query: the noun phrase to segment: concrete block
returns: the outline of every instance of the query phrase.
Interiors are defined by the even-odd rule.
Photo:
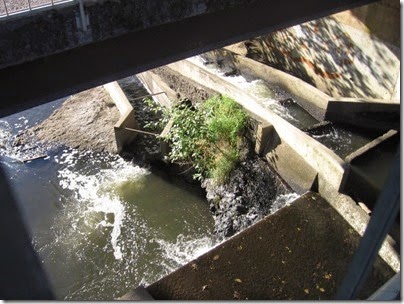
[[[124,147],[128,144],[132,142],[137,135],[137,133],[124,129],[127,128],[138,129],[138,124],[135,118],[134,114],[134,110],[118,83],[116,81],[104,85],[104,87],[111,97],[118,109],[120,113],[120,118],[114,127],[116,145],[118,153],[121,153]]]
[[[357,127],[374,130],[382,130],[387,131],[391,129],[396,129],[397,131],[400,127],[400,104],[395,102],[390,102],[390,103],[378,101],[371,101],[363,99],[349,99],[329,100],[325,116],[325,120],[333,122],[341,123]]]
[[[169,147],[167,142],[161,139],[160,146],[161,153],[163,157],[168,155],[169,151]],[[160,135],[161,137],[165,137],[168,133],[170,130],[172,126],[174,121],[172,120],[170,120],[165,127]]]
[[[266,151],[267,147],[270,143],[270,140],[274,135],[275,130],[272,124],[268,123],[262,123],[264,124],[260,124],[257,126],[257,130],[255,138],[255,151],[258,155],[262,156]]]

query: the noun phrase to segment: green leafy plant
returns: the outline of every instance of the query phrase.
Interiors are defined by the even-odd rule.
[[[196,172],[193,178],[211,177],[216,183],[224,183],[239,160],[239,146],[242,139],[241,134],[246,124],[247,118],[246,114],[240,105],[230,98],[225,96],[216,96],[195,107],[187,100],[170,109],[162,107],[150,100],[146,101],[149,106],[154,111],[162,113],[161,118],[158,122],[149,123],[147,127],[152,128],[161,127],[172,120],[172,126],[170,130],[163,139],[169,143],[171,148],[168,156],[170,161],[185,165],[192,164]]]

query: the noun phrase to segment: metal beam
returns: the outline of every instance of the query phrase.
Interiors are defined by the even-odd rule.
[[[307,21],[322,17],[351,8],[373,2],[373,0],[329,0],[325,1],[313,0],[302,1],[298,0],[246,0],[244,5],[229,6],[229,8],[210,11],[186,18],[179,16],[171,22],[156,26],[144,25],[142,30],[138,30],[116,37],[102,40],[58,53],[26,62],[0,69],[0,117],[93,87],[210,50]],[[145,16],[152,20],[152,16]]]

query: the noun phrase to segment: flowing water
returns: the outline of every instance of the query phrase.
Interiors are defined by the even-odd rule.
[[[207,69],[220,77],[244,90],[259,100],[260,103],[296,127],[303,130],[319,122],[299,105],[296,101],[293,95],[251,74],[251,72],[237,69],[233,63],[231,57],[229,58],[224,55],[217,60],[208,53],[196,56],[187,59],[201,68]],[[333,124],[328,127],[310,132],[308,134],[343,158],[365,145],[377,137],[381,135],[379,131],[371,133],[341,126],[336,124]]]
[[[49,146],[17,147],[12,145],[15,135],[47,118],[65,99],[60,100],[0,119],[0,161],[32,237],[34,248],[38,253],[57,299],[62,300],[112,300],[123,295],[139,285],[147,285],[166,275],[217,245],[219,240],[212,234],[214,221],[205,198],[192,187],[181,186],[148,168],[140,167],[115,155],[97,152],[75,150],[70,148]],[[131,99],[148,94],[133,76],[123,81]],[[295,199],[297,195],[291,193],[277,197],[269,212],[275,212]],[[129,87],[128,81],[134,85]]]
[[[309,135],[315,139],[335,152],[339,156],[344,159],[346,157],[350,154],[354,152],[382,134],[381,132],[366,132],[358,130],[353,130],[350,128],[338,125],[339,124],[333,124],[317,129],[315,129],[309,132]]]
[[[138,167],[120,157],[104,153],[82,152],[68,148],[34,147],[26,151],[12,146],[13,136],[49,116],[64,100],[54,102],[0,119],[0,145],[1,163],[10,183],[33,239],[34,248],[38,253],[49,278],[57,299],[92,300],[111,300],[123,295],[131,289],[141,284],[147,285],[174,270],[213,247],[217,242],[213,234],[213,220],[205,198],[191,189],[185,189],[153,173],[151,169]],[[21,160],[46,153],[47,157],[22,163]]]

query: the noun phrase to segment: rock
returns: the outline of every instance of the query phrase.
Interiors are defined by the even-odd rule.
[[[206,191],[206,196],[212,212],[214,212],[215,226],[215,232],[219,238],[228,237],[244,229],[268,214],[276,196],[287,192],[286,187],[267,166],[265,162],[258,157],[254,156],[241,162],[239,166],[232,172],[228,182],[226,184],[217,186],[209,178],[203,181],[202,186]]]

